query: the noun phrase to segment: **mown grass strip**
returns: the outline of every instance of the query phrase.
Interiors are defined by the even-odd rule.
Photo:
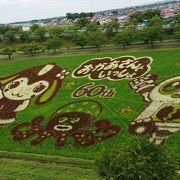
[[[14,180],[16,179],[21,180],[28,179],[39,180],[44,179],[42,180],[48,179],[59,180],[57,179],[66,180],[84,180],[91,179],[96,180],[98,179],[93,169],[86,169],[78,167],[70,167],[62,165],[52,164],[45,164],[38,162],[34,162],[26,160],[14,160],[16,159],[10,160],[5,158],[1,158],[0,167],[0,179],[7,180]]]
[[[45,164],[52,164],[63,165],[71,167],[79,167],[87,169],[92,169],[93,166],[94,168],[94,161],[90,160],[86,160],[77,158],[72,158],[57,156],[48,155],[40,154],[24,153],[18,152],[14,152],[0,151],[0,158],[3,159],[1,158],[12,160],[24,160],[28,161],[37,162]]]

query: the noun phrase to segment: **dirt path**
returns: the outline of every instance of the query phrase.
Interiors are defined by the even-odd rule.
[[[7,56],[0,56],[0,61],[8,61],[21,60],[37,58],[57,57],[61,57],[65,55],[67,55],[74,54],[74,55],[78,54],[97,53],[113,52],[121,52],[128,51],[147,50],[156,50],[170,48],[179,48],[180,46],[180,42],[176,41],[178,42],[170,42],[156,43],[155,47],[153,48],[152,48],[147,44],[135,44],[127,46],[126,49],[124,49],[120,46],[108,46],[102,47],[100,52],[95,48],[90,48],[92,47],[82,49],[80,48],[76,48],[68,49],[70,50],[65,49],[60,52],[58,52],[55,54],[49,53],[48,51],[43,53],[36,54],[33,56],[21,54],[16,54],[9,60]]]
[[[69,167],[77,167],[85,169],[92,169],[89,166],[81,163],[75,162],[63,162],[48,160],[37,158],[20,157],[14,157],[7,155],[0,155],[0,159],[18,160],[22,160],[29,161],[36,163],[37,161],[37,163],[48,164],[52,164],[61,165]]]

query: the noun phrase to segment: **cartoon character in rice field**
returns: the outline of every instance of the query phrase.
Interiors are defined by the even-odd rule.
[[[155,139],[157,143],[162,144],[163,140],[169,137],[174,133],[180,130],[180,76],[177,76],[164,81],[152,89],[152,90],[149,95],[151,101],[148,107],[146,107],[142,113],[129,125],[129,131],[131,134],[138,135],[142,135],[147,134],[151,135],[152,139]]]
[[[61,68],[55,64],[48,64],[44,65],[41,65],[27,69],[13,75],[4,78],[0,78],[0,125],[2,125],[14,122],[16,118],[16,113],[25,110],[29,105],[32,98],[36,98],[35,103],[37,105],[42,105],[48,102],[54,98],[57,94],[59,90],[61,87],[63,80],[68,74],[66,70]]]
[[[27,139],[31,139],[31,145],[35,146],[41,144],[50,138],[55,140],[55,145],[58,147],[63,147],[67,143],[68,139],[72,139],[74,143],[77,147],[87,147],[95,144],[102,141],[110,139],[114,137],[119,133],[121,129],[118,125],[114,125],[111,121],[107,119],[103,119],[97,120],[96,116],[100,115],[102,111],[102,107],[100,103],[96,101],[90,100],[83,100],[64,105],[54,112],[50,118],[47,124],[43,123],[44,117],[40,116],[35,118],[31,121],[20,124],[12,129],[11,134],[15,141],[23,141]]]

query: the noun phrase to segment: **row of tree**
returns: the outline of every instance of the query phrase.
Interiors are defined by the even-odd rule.
[[[110,22],[100,26],[99,22],[92,22],[88,19],[84,17],[79,19],[74,25],[73,27],[69,28],[50,28],[48,29],[44,27],[41,27],[37,25],[36,24],[31,27],[30,31],[23,31],[20,27],[0,26],[0,42],[7,44],[11,45],[10,44],[19,42],[24,43],[28,43],[34,41],[39,42],[43,42],[47,40],[49,38],[56,37],[71,40],[74,38],[74,35],[79,33],[80,32],[86,32],[84,31],[90,32],[100,30],[100,31],[105,33],[105,34],[108,39],[113,39],[116,34],[124,29],[131,28],[129,29],[137,30],[138,25],[141,23],[142,19],[143,18],[139,18],[138,12],[131,16],[129,21],[123,26],[115,19]],[[180,15],[178,14],[172,20],[170,24],[171,25],[170,27],[165,29],[164,34],[165,32],[167,36],[169,34],[172,35],[173,33],[178,40],[179,38]],[[150,17],[150,14],[149,17],[149,22],[148,20],[149,25],[147,26],[153,26],[155,25],[163,29],[163,21],[161,17],[159,16],[154,12],[154,16]],[[144,17],[148,17],[147,15]],[[148,12],[145,13],[148,14]]]
[[[163,30],[159,27],[154,26],[150,26],[142,30],[133,30],[130,28],[126,28],[114,35],[112,42],[113,43],[120,46],[122,45],[123,48],[138,40],[141,41],[143,40],[146,43],[150,43],[152,47],[154,46],[154,42],[157,41],[161,41],[163,37],[162,34],[163,34]],[[56,37],[49,38],[46,43],[43,44],[43,46],[38,43],[34,42],[28,43],[22,45],[16,50],[17,49],[7,47],[0,50],[0,54],[8,55],[10,59],[13,54],[17,52],[15,51],[20,51],[24,53],[25,54],[29,54],[33,55],[39,52],[43,52],[46,50],[51,51],[55,54],[57,50],[58,50],[65,44],[63,38],[55,36]],[[88,45],[94,47],[96,47],[100,52],[101,47],[109,42],[105,32],[101,32],[100,30],[90,32],[88,31],[80,32],[75,34],[72,40],[75,44],[83,48]]]
[[[38,53],[41,53],[47,51],[45,50],[51,51],[55,54],[57,51],[58,49],[59,51],[64,44],[64,42],[62,38],[54,37],[53,38],[49,38],[48,40],[43,46],[39,43],[34,42],[28,43],[22,45],[18,48],[13,48],[7,47],[0,49],[0,54],[5,55],[7,55],[11,60],[11,57],[14,53],[19,52],[23,52],[24,54],[28,54],[32,56]],[[106,43],[106,39],[103,34],[99,31],[95,31],[97,32],[92,32],[87,34],[83,33],[76,34],[74,37],[73,41],[82,48],[86,45],[90,45],[97,48],[100,52],[100,48]]]
[[[33,25],[29,31],[24,31],[19,27],[0,26],[0,38],[5,48],[1,49],[0,52],[1,54],[5,54],[11,57],[11,55],[17,51],[21,51],[27,54],[33,55],[36,53],[41,52],[47,50],[52,50],[54,53],[64,45],[71,43],[75,44],[83,48],[86,46],[96,47],[99,51],[103,45],[108,44],[113,44],[120,45],[124,48],[129,45],[133,43],[139,43],[139,42],[149,44],[154,47],[154,41],[161,41],[170,34],[172,38],[180,39],[180,13],[174,17],[171,23],[170,29],[163,29],[163,23],[162,18],[156,15],[149,20],[148,25],[141,29],[137,28],[140,22],[137,23],[134,16],[123,26],[121,26],[116,18],[110,22],[103,25],[95,21],[92,22],[88,19],[84,17],[79,19],[72,27],[64,29],[59,27],[46,29],[37,25]],[[7,44],[10,47],[15,44],[17,46],[16,51],[12,48],[7,48]]]
[[[68,13],[66,14],[66,18],[69,19],[74,20],[78,18],[89,17],[91,18],[96,14],[92,12],[89,13],[83,12],[79,13]]]

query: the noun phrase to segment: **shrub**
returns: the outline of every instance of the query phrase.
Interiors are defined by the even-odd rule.
[[[163,149],[163,146],[157,146],[154,142],[150,142],[148,138],[143,138],[135,137],[125,142],[124,142],[108,151],[105,151],[96,161],[96,168],[98,175],[102,177],[107,179],[120,180],[136,180],[140,179],[145,180],[171,180],[176,173],[177,167],[175,162],[171,155]]]

